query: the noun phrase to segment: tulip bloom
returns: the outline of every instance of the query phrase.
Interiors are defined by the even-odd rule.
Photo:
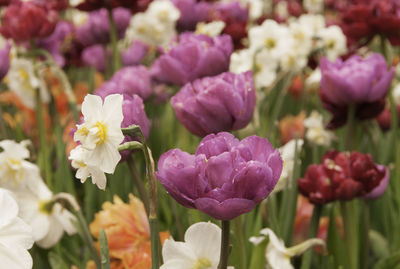
[[[355,105],[355,116],[359,119],[369,119],[375,117],[384,109],[385,101],[385,97],[389,89],[394,73],[394,68],[388,70],[385,60],[380,54],[374,54],[364,60],[356,54],[343,62],[340,58],[335,62],[331,62],[325,58],[321,60],[320,66],[322,75],[320,97],[325,108],[333,114],[333,118],[327,127],[333,129],[341,126],[346,123],[347,118],[348,106]]]
[[[179,121],[192,133],[199,136],[204,136],[211,133],[216,133],[222,131],[235,130],[243,128],[249,123],[252,117],[255,106],[255,91],[252,76],[252,72],[250,71],[237,75],[229,72],[213,77],[208,77],[186,84],[176,95],[172,97],[171,102]]]
[[[184,206],[190,208],[195,208],[219,220],[230,220],[244,213],[250,212],[255,206],[268,196],[278,182],[282,169],[282,160],[278,150],[274,150],[268,140],[255,136],[251,136],[240,141],[230,134],[225,132],[208,135],[201,141],[194,156],[179,149],[173,149],[163,154],[160,158],[156,175],[161,183],[175,200]]]
[[[341,153],[332,149],[323,156],[322,164],[314,164],[308,167],[304,177],[298,180],[299,191],[305,196],[309,198],[310,202],[317,204],[324,204],[336,200],[340,200],[344,201],[351,200],[357,197],[361,197],[367,199],[374,199],[380,197],[386,189],[389,179],[389,171],[387,167],[373,163],[372,157],[368,154],[363,154],[358,152],[346,153]]]
[[[0,29],[1,34],[6,38],[10,38],[17,42],[29,41],[35,38],[42,38],[50,35],[54,31],[58,17],[58,15],[56,11],[49,9],[44,6],[36,4],[33,2],[15,1],[7,7],[2,18],[2,25]]]
[[[160,56],[153,65],[151,71],[154,79],[163,82],[179,85],[183,85],[196,79],[201,77],[217,75],[223,72],[228,71],[230,56],[233,50],[233,45],[230,36],[226,35],[218,36],[213,38],[205,35],[197,35],[190,33],[185,33],[180,35],[179,44],[173,47],[166,53]]]

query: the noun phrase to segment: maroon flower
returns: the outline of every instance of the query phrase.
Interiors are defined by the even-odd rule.
[[[78,9],[85,11],[91,11],[96,10],[102,8],[112,9],[118,7],[123,7],[128,8],[134,13],[139,12],[145,10],[151,1],[152,0],[87,0],[77,6]]]
[[[376,119],[380,127],[383,131],[386,131],[390,129],[391,127],[391,112],[389,108],[387,107],[382,111],[381,115],[380,113]],[[400,105],[398,105],[396,106],[398,117],[398,125],[400,128]]]
[[[49,36],[54,31],[58,17],[58,13],[54,10],[48,8],[48,7],[37,4],[33,2],[12,2],[6,9],[2,18],[2,25],[0,28],[0,32],[4,37],[13,39],[14,41],[19,42],[29,41],[36,38],[41,38]]]
[[[359,197],[367,199],[372,199],[380,197],[386,189],[389,178],[389,170],[384,166],[375,164],[369,154],[364,154],[357,152],[350,153],[346,152],[343,153],[333,150],[326,152],[322,159],[322,164],[314,164],[308,167],[304,178],[299,179],[298,184],[300,192],[307,197],[313,204],[322,204],[337,200],[347,201]]]

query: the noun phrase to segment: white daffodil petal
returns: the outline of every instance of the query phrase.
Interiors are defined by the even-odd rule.
[[[103,109],[103,118],[105,123],[117,124],[120,126],[121,123],[123,119],[123,114],[121,109],[123,102],[123,96],[120,94],[110,94],[112,95],[108,95],[104,102]]]
[[[7,225],[0,228],[0,241],[7,242],[8,246],[20,247],[26,249],[32,248],[33,243],[32,234],[32,228],[19,218],[15,218],[14,220]]]
[[[0,228],[4,226],[9,224],[11,220],[17,216],[18,212],[18,206],[16,202],[12,197],[10,192],[4,189],[0,189],[0,208],[2,209],[1,213],[0,224]]]
[[[311,238],[313,239],[309,239],[295,246],[291,247],[287,249],[286,250],[287,255],[292,256],[296,256],[300,255],[310,248],[314,246],[320,245],[321,246],[325,246],[325,244],[324,240],[316,238]]]
[[[33,261],[32,258],[27,250],[20,249],[18,248],[8,247],[1,243],[0,244],[0,268],[25,269],[31,269],[33,265]]]
[[[212,265],[218,265],[220,257],[221,228],[214,224],[210,222],[207,223],[201,222],[193,225],[189,227],[185,234],[185,241],[199,258],[206,257],[210,261]]]
[[[98,119],[102,117],[102,107],[103,103],[101,97],[99,96],[89,94],[87,95],[86,95],[82,104],[82,113],[84,116],[85,121],[97,120]]]
[[[170,260],[164,263],[160,268],[161,269],[185,269],[192,268],[193,264],[193,261],[186,260],[182,259],[173,259],[175,260]]]
[[[196,259],[196,255],[194,254],[192,249],[184,242],[177,242],[172,239],[167,239],[164,243],[162,251],[162,255],[164,260],[166,263],[175,260],[188,261],[186,262],[193,263]]]

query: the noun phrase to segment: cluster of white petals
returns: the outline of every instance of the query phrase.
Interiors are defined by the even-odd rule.
[[[135,14],[131,19],[130,24],[125,34],[125,43],[130,44],[135,40],[139,40],[151,46],[164,46],[168,45],[176,34],[175,25],[180,16],[180,11],[168,0],[160,0],[156,1],[153,1],[145,12]]]
[[[314,110],[310,115],[309,117],[304,120],[304,125],[307,129],[306,133],[306,137],[307,141],[313,144],[323,146],[328,146],[330,145],[332,140],[335,138],[334,134],[330,131],[326,130],[323,123],[323,117],[319,112]]]
[[[47,104],[50,100],[50,96],[44,81],[40,77],[35,74],[35,69],[34,64],[32,60],[26,58],[22,58],[12,57],[9,70],[7,74],[7,78],[9,89],[17,95],[23,103],[25,105],[29,108],[34,109],[36,105],[37,93],[39,91],[41,101]]]
[[[301,161],[300,156],[302,148],[304,141],[301,139],[292,139],[280,148],[279,149],[283,163],[282,172],[278,182],[274,188],[273,192],[278,192],[287,188],[291,186],[292,182],[291,181],[293,174],[294,169],[296,162],[296,158],[298,163]],[[297,159],[296,157],[297,152]]]
[[[74,140],[81,144],[71,151],[69,158],[72,162],[72,166],[77,170],[76,177],[80,179],[82,183],[90,176],[92,180],[99,188],[104,190],[106,186],[106,177],[104,173],[112,174],[121,158],[118,147],[123,140],[124,136],[121,130],[121,125],[123,118],[122,108],[123,98],[121,94],[112,94],[106,97],[103,104],[101,97],[89,94],[85,98],[82,104],[82,112],[84,119],[82,124],[77,125],[77,129],[74,135]]]
[[[0,223],[0,268],[19,269],[28,269],[32,268],[33,262],[31,257],[28,251],[33,245],[32,231],[31,227],[18,217],[18,206],[12,195],[9,191],[0,188],[0,210],[1,214]]]
[[[27,146],[31,143],[28,141],[23,141],[19,143],[11,140],[0,141],[0,146],[3,150],[0,154],[0,187],[9,190],[15,198],[19,208],[18,216],[30,226],[30,235],[37,244],[43,248],[49,248],[55,245],[61,238],[65,230],[69,234],[77,233],[72,223],[77,220],[70,212],[62,207],[59,203],[52,201],[54,196],[52,192],[48,189],[40,175],[39,168],[34,164],[28,161],[30,154]],[[4,218],[2,214],[0,221]],[[12,267],[3,267],[6,268],[14,268]]]
[[[347,52],[346,42],[346,38],[340,28],[334,25],[330,26],[326,26],[323,15],[305,14],[297,18],[288,18],[287,23],[280,24],[273,20],[266,20],[260,25],[253,26],[249,30],[249,48],[235,52],[231,55],[230,71],[237,73],[254,69],[255,74],[255,84],[257,88],[267,87],[271,86],[277,77],[277,72],[290,72],[295,74],[301,72],[306,66],[310,55],[317,52],[327,57],[332,60]],[[278,3],[286,3],[282,1]]]
[[[258,245],[267,238],[269,239],[266,249],[265,257],[266,259],[266,269],[294,269],[294,266],[291,264],[290,259],[291,257],[298,256],[302,254],[308,249],[314,246],[319,245],[325,246],[325,242],[321,239],[313,238],[314,239],[309,239],[295,246],[288,248],[285,247],[283,240],[280,240],[271,229],[265,228],[260,231],[262,236],[258,237],[252,237],[249,239],[253,244]]]
[[[184,238],[185,242],[177,242],[170,238],[165,241],[162,250],[162,254],[164,263],[159,269],[185,269],[189,268],[196,269],[217,269],[219,264],[220,256],[221,232],[221,228],[213,223],[199,222],[190,226],[185,233]],[[233,266],[228,268],[233,269]]]

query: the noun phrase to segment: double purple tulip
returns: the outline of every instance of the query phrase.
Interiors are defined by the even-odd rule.
[[[264,138],[253,136],[248,137],[240,141],[229,133],[221,132],[222,133],[208,135],[201,141],[194,156],[179,149],[173,149],[163,154],[160,158],[156,175],[160,182],[174,199],[185,207],[198,209],[216,219],[223,220],[230,220],[242,214],[249,212],[259,203],[268,196],[275,186],[280,176],[282,169],[282,160],[278,150],[274,150],[270,143]]]
[[[348,109],[350,105],[355,105],[355,116],[359,119],[367,119],[376,117],[384,109],[385,103],[385,97],[389,89],[394,73],[394,68],[388,69],[384,57],[376,53],[365,59],[357,55],[353,56],[343,62],[340,58],[335,62],[331,62],[325,58],[321,60],[320,66],[322,75],[320,96],[325,109],[331,112],[334,116],[328,127],[334,129],[346,123]]]
[[[196,79],[201,77],[217,75],[228,70],[229,66],[230,56],[233,50],[233,45],[231,37],[227,35],[218,36],[213,38],[205,35],[198,35],[191,33],[184,33],[180,35],[179,44],[173,47],[166,53],[162,55],[156,60],[151,69],[152,77],[159,82],[170,83],[178,85],[183,85]]]
[[[222,131],[237,130],[245,127],[251,121],[255,106],[256,97],[251,70],[241,74],[237,74],[226,72],[214,77],[208,77],[196,80],[194,82],[186,84],[176,95],[171,98],[171,102],[178,120],[192,133],[201,137],[211,133],[216,133]]]

